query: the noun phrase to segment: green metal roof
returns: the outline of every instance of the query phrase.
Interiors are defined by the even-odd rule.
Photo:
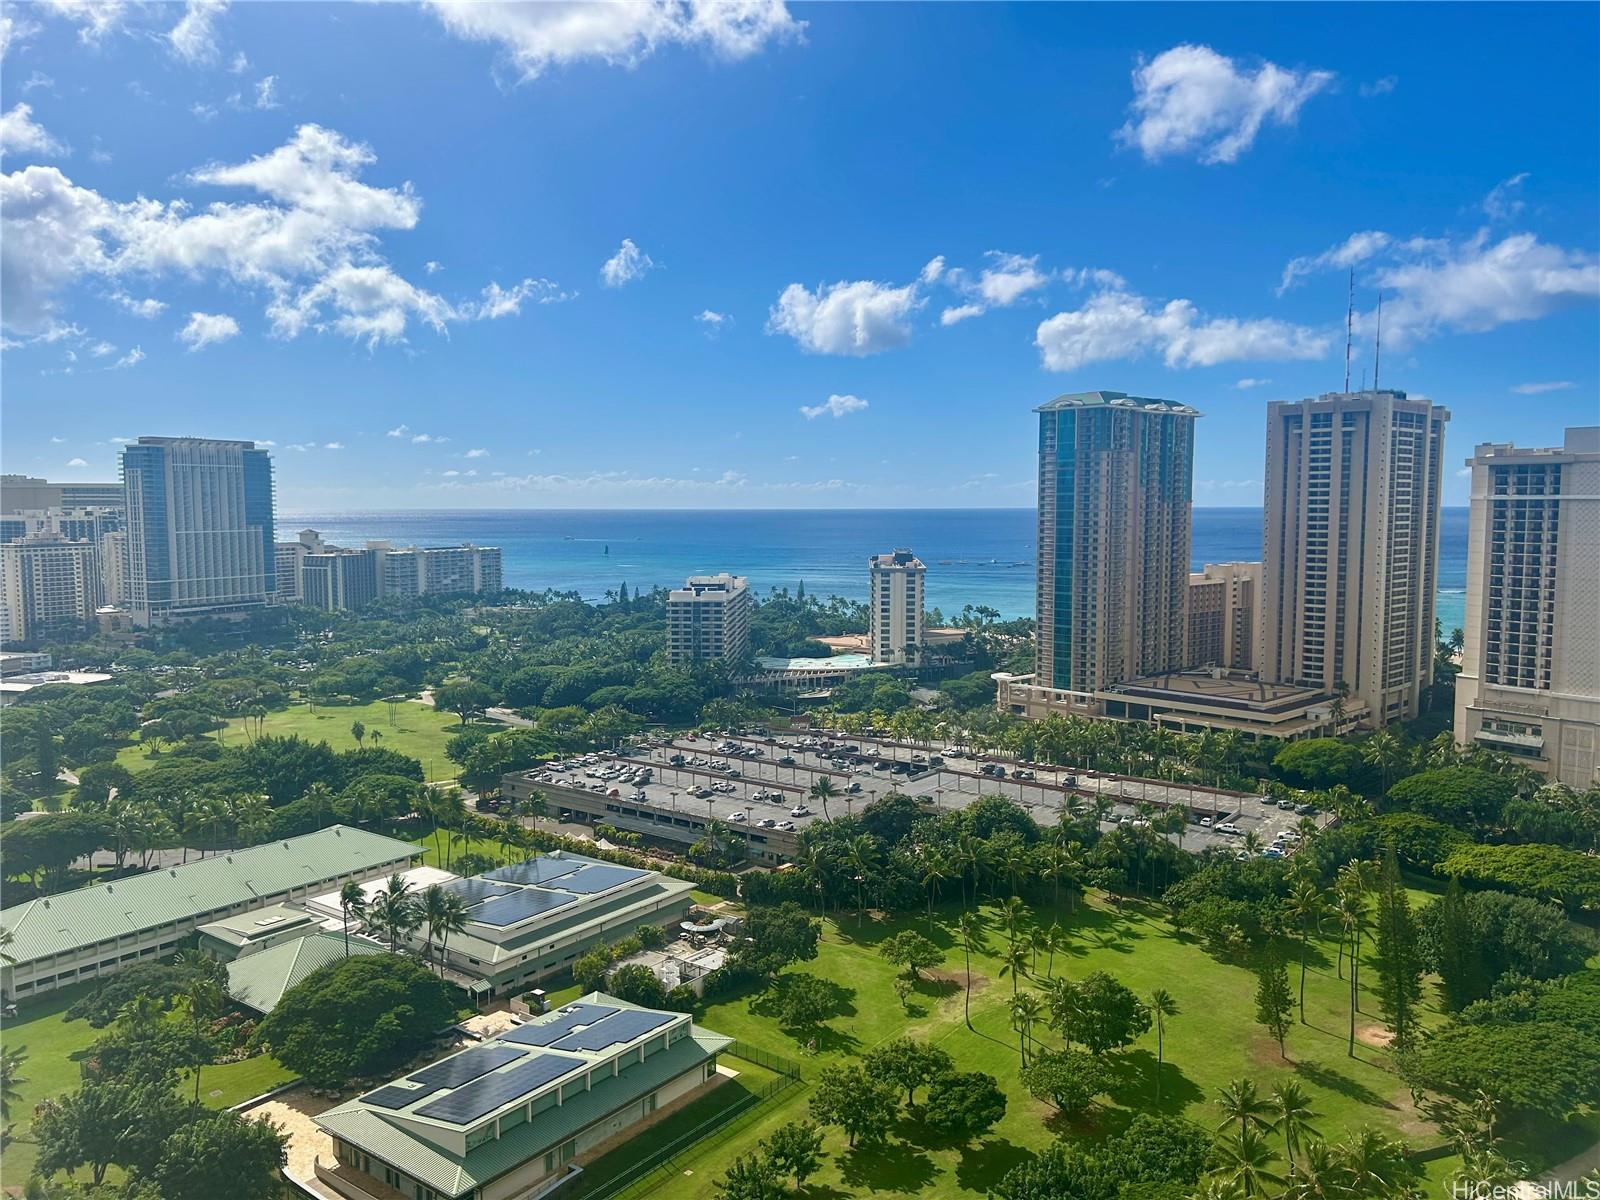
[[[316,970],[346,957],[346,941],[342,935],[329,932],[319,932],[240,957],[228,965],[227,993],[232,999],[264,1015],[270,1013],[284,993]],[[348,942],[348,954],[357,956],[387,953],[382,948],[355,937]]]
[[[361,829],[337,825],[314,833],[235,851],[178,866],[34,900],[0,911],[0,927],[12,932],[14,940],[7,953],[19,964],[175,922],[192,921],[216,910],[323,883],[352,872],[367,873],[381,867],[405,863],[423,852],[417,846]]]
[[[1135,396],[1115,391],[1088,391],[1063,394],[1033,410],[1042,413],[1078,408],[1109,407],[1162,411],[1182,416],[1200,416],[1199,412],[1191,406],[1163,399]]]

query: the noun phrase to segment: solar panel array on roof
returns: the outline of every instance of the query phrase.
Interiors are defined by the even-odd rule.
[[[439,1090],[438,1085],[409,1088],[396,1084],[389,1084],[361,1097],[362,1102],[380,1107],[397,1110],[412,1102],[426,1097]]]
[[[560,885],[563,889],[583,895],[604,891],[647,875],[647,871],[611,865],[585,866],[574,874],[563,877]]]
[[[458,1087],[525,1055],[526,1051],[510,1046],[490,1045],[453,1056],[414,1073],[406,1078],[435,1089]]]
[[[543,857],[539,857],[526,862],[507,865],[484,874],[482,878],[519,884],[541,884],[571,874],[584,865],[581,861]]]
[[[553,1044],[553,1049],[597,1051],[614,1044],[628,1042],[671,1021],[672,1014],[635,1010],[624,1010],[563,1038]]]
[[[562,892],[552,892],[529,889],[520,889],[512,894],[487,901],[471,910],[468,919],[479,923],[503,927],[576,902],[576,896]]]
[[[458,1125],[467,1124],[547,1083],[585,1067],[584,1061],[554,1054],[541,1054],[509,1070],[480,1078],[416,1110],[417,1115],[436,1119]]]
[[[620,1011],[612,1006],[576,1003],[563,1010],[560,1016],[547,1023],[521,1025],[497,1036],[502,1040],[543,1047],[547,1046],[570,1033],[579,1025],[595,1023]]]
[[[440,885],[442,891],[459,896],[466,905],[470,906],[491,898],[505,895],[517,890],[513,885],[490,882],[481,878],[474,877],[454,880],[448,883]]]

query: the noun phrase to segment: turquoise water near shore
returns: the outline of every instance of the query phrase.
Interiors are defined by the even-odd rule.
[[[278,514],[278,539],[289,540],[299,528],[315,528],[335,544],[358,545],[367,539],[387,539],[401,544],[444,545],[468,541],[502,547],[505,582],[517,588],[571,590],[596,600],[625,581],[630,589],[678,585],[687,574],[728,570],[748,576],[759,593],[778,586],[793,591],[802,580],[808,593],[866,599],[868,556],[902,546],[912,547],[927,565],[927,603],[950,617],[967,604],[992,607],[1008,618],[1033,615],[1036,518],[1032,508],[931,510],[456,510]],[[1262,550],[1260,508],[1195,508],[1191,559],[1195,570],[1207,562],[1259,559]],[[1438,609],[1446,630],[1463,622],[1468,510],[1448,507],[1442,517]]]

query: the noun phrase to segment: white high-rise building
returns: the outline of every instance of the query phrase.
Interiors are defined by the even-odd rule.
[[[1522,449],[1510,444],[1480,444],[1471,460],[1470,527],[1462,673],[1457,677],[1455,732],[1459,745],[1476,744],[1509,754],[1577,790],[1589,788],[1600,774],[1600,427],[1567,428],[1561,448]]]
[[[118,530],[102,534],[99,541],[100,559],[101,600],[106,605],[120,607],[127,602],[126,570],[127,554],[127,536],[125,531]]]
[[[0,644],[26,640],[54,627],[81,625],[94,615],[99,587],[95,546],[87,540],[72,540],[56,534],[38,533],[0,545]]]
[[[1443,443],[1449,411],[1396,390],[1373,390],[1269,404],[1265,462],[1263,600],[1257,668],[1265,680],[1358,696],[1376,725],[1415,717],[1432,678]]]
[[[869,560],[870,586],[869,608],[870,652],[876,662],[916,665],[921,662],[924,643],[924,588],[925,566],[909,549],[896,549],[892,553],[875,555]]]
[[[689,577],[682,588],[669,591],[667,608],[668,656],[673,663],[718,660],[733,662],[741,660],[748,649],[752,604],[747,578],[723,572],[717,575]]]
[[[145,627],[188,618],[241,616],[265,605],[276,592],[272,469],[269,454],[251,442],[188,438],[143,437],[123,450],[122,466],[127,508],[129,604],[135,626]]]

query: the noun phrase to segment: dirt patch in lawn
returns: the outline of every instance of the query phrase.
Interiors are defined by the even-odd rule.
[[[1363,1044],[1380,1049],[1387,1049],[1393,1040],[1394,1034],[1382,1025],[1369,1024],[1357,1027],[1355,1038]]]
[[[1250,1056],[1252,1061],[1263,1066],[1276,1067],[1280,1068],[1289,1065],[1277,1042],[1269,1035],[1261,1031],[1256,1031],[1251,1037]]]
[[[923,972],[923,978],[936,983],[952,983],[958,991],[966,989],[968,976],[964,970],[931,969]],[[975,995],[989,986],[992,981],[980,972],[973,972],[970,977],[972,990]]]

